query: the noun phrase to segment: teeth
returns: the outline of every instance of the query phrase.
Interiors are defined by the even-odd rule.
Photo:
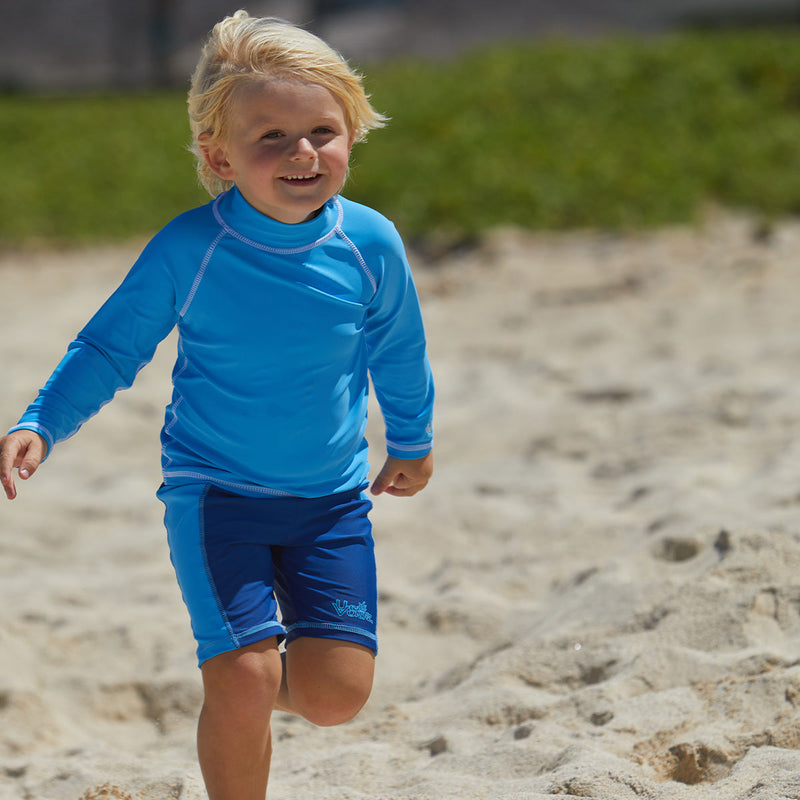
[[[316,177],[316,175],[313,174],[309,175],[297,175],[285,176],[284,179],[292,181],[298,181],[308,180],[312,179]]]

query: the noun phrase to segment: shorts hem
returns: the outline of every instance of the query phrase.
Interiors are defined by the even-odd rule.
[[[278,638],[279,644],[285,637],[285,632],[283,626],[279,624],[271,623],[254,629],[242,635],[237,636],[226,641],[207,646],[197,652],[198,666],[202,666],[204,662],[218,655],[237,650],[260,641],[274,637]]]
[[[376,635],[355,626],[344,626],[331,623],[311,622],[299,622],[286,627],[286,639],[287,643],[302,637],[311,637],[340,640],[362,645],[367,647],[377,654],[378,650],[378,640]]]

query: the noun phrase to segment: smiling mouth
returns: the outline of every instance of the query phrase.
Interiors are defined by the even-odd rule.
[[[305,175],[294,175],[284,176],[280,179],[286,182],[295,185],[307,185],[315,183],[321,176],[317,173],[313,174]]]

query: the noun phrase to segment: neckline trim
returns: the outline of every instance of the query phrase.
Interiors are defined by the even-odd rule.
[[[213,214],[217,222],[226,233],[247,245],[259,250],[281,255],[291,255],[310,250],[323,244],[336,235],[341,228],[343,217],[343,208],[338,196],[334,196],[325,206],[331,205],[336,212],[336,220],[329,230],[315,240],[292,247],[277,247],[257,241],[241,233],[225,220],[219,207],[222,201],[233,189],[217,196],[212,205]],[[266,223],[265,227],[280,225],[285,228],[291,227],[264,216]],[[324,211],[315,220],[325,219]],[[240,199],[245,202],[244,198]]]

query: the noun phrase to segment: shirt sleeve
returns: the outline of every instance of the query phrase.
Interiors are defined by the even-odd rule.
[[[159,342],[166,337],[177,321],[175,287],[164,260],[158,256],[158,248],[151,242],[118,288],[97,312],[69,346],[65,355],[37,396],[11,431],[22,429],[34,430],[47,441],[49,454],[56,443],[70,437],[92,416],[111,400],[118,389],[130,387],[140,369],[152,359]]]
[[[434,384],[427,352],[426,339],[418,296],[400,237],[395,232],[396,238],[390,251],[384,256],[378,286],[367,316],[367,341],[370,375],[385,422],[387,451],[390,456],[408,459],[421,458],[431,451],[433,443],[433,418]]]

